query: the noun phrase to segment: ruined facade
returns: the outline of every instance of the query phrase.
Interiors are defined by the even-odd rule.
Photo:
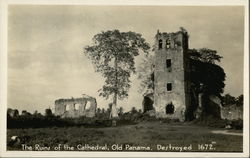
[[[64,118],[66,117],[70,117],[74,118],[82,116],[90,117],[94,117],[95,116],[97,104],[96,99],[87,95],[83,95],[83,97],[79,98],[63,99],[59,99],[55,101],[55,115],[60,116]]]
[[[164,118],[177,119],[181,121],[185,121],[185,113],[188,106],[190,106],[190,89],[189,70],[189,66],[187,54],[188,48],[188,36],[187,32],[181,31],[174,33],[161,33],[158,31],[155,37],[155,58],[154,81],[154,106],[156,114],[156,117]]]
[[[243,106],[237,106],[236,104],[232,104],[234,105],[231,105],[224,107],[221,108],[221,117],[222,119],[235,120],[243,120]]]

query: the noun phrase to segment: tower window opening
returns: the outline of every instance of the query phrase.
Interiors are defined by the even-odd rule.
[[[166,67],[169,68],[171,67],[171,59],[167,59],[166,62]]]
[[[167,91],[172,91],[172,83],[167,83]]]
[[[164,110],[166,110],[166,114],[173,114],[174,112],[174,105],[171,103],[173,102],[170,103],[166,105],[166,109]]]
[[[159,49],[163,49],[162,48],[163,43],[161,39],[159,41]]]

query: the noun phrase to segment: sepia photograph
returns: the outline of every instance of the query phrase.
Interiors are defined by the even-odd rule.
[[[183,5],[152,4],[148,5],[139,4],[135,5],[101,4],[28,4],[17,4],[11,3],[6,5],[6,64],[0,71],[6,71],[5,83],[6,89],[1,89],[4,107],[1,113],[6,125],[1,133],[3,137],[5,153],[49,153],[60,152],[61,156],[79,154],[83,157],[96,153],[102,155],[114,154],[118,156],[155,156],[166,157],[181,154],[204,154],[212,156],[225,156],[243,157],[249,154],[248,133],[249,126],[248,79],[249,66],[248,61],[248,28],[248,10],[247,1],[241,0],[242,4],[214,5],[198,5],[194,3]],[[16,158],[20,155],[11,154]]]

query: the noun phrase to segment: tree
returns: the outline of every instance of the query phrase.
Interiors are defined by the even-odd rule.
[[[117,108],[117,99],[121,100],[128,97],[128,91],[130,87],[130,79],[131,73],[135,73],[135,65],[134,58],[139,55],[140,50],[147,54],[149,49],[149,45],[141,35],[137,33],[133,32],[121,32],[118,30],[114,30],[112,31],[108,31],[97,34],[93,37],[93,45],[85,47],[84,52],[87,56],[91,59],[96,71],[102,74],[105,79],[105,84],[99,91],[99,95],[107,99],[111,96],[113,96],[112,110],[110,116],[111,118],[118,117],[117,111],[116,106]]]
[[[244,101],[243,97],[244,99],[243,94],[242,94],[236,98],[236,105],[239,106],[243,106],[243,102]]]
[[[45,116],[47,117],[51,117],[53,115],[51,109],[45,109]]]
[[[217,51],[215,50],[210,49],[206,48],[203,48],[199,49],[191,49],[189,50],[189,54],[191,59],[198,60],[204,63],[208,63],[215,64],[216,60],[218,62],[220,62],[220,61],[222,57],[222,56],[217,55]]]
[[[38,115],[38,111],[36,109],[33,114],[34,115]]]
[[[102,115],[103,114],[105,113],[105,109],[103,107],[101,110]]]
[[[137,113],[137,109],[134,107],[132,107],[131,112],[132,114]]]
[[[232,96],[228,93],[224,95],[223,100],[223,104],[226,106],[231,105],[236,103],[236,98],[233,96]]]
[[[220,98],[222,98],[221,94],[223,93],[225,85],[224,83],[225,79],[226,76],[223,68],[215,63],[220,62],[220,61],[222,57],[218,55],[217,56],[217,51],[205,48],[204,48],[196,50],[197,49],[190,49],[188,52],[189,61],[190,65],[191,97],[192,97],[191,102],[193,106],[188,107],[186,112],[187,118],[193,119],[194,115],[193,111],[198,107],[199,103],[199,97],[198,97],[200,94],[202,101],[202,109],[200,109],[201,115],[207,115],[207,113],[212,114],[217,114],[212,112],[211,107],[209,107],[209,96],[211,95],[215,95],[219,97]]]
[[[122,115],[124,110],[123,111],[123,107],[120,107],[118,110],[118,115]]]
[[[147,56],[144,56],[144,58],[142,58],[141,62],[138,67],[137,72],[137,76],[140,81],[141,79],[140,85],[140,89],[138,91],[141,93],[150,93],[154,88],[154,58],[155,56],[151,54]]]
[[[221,56],[217,55],[217,51],[208,49],[207,48],[203,48],[198,50],[194,49],[189,50],[188,55],[189,55],[190,65],[190,72],[192,89],[197,93],[198,93],[202,92],[207,94],[208,95],[212,94],[214,95],[221,96],[221,92],[222,94],[225,86],[224,82],[226,76],[224,70],[220,66],[215,63],[217,62],[215,61],[220,62]]]
[[[31,116],[31,113],[27,112],[26,110],[22,110],[22,111],[21,115],[24,116]]]
[[[142,109],[139,109],[138,112],[141,113],[142,113]]]
[[[97,112],[96,110],[97,114],[99,114],[101,113],[101,109],[99,108],[97,108]]]
[[[19,115],[19,111],[17,109],[13,109],[9,108],[7,110],[7,115],[13,117],[18,117]]]

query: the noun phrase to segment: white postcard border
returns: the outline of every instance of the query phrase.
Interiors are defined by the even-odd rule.
[[[0,145],[0,156],[3,157],[71,157],[73,156],[76,157],[248,157],[249,155],[249,8],[247,0],[209,0],[211,1],[203,0],[189,0],[191,1],[183,0],[140,0],[125,0],[127,1],[119,0],[96,0],[94,1],[88,0],[21,0],[1,0],[1,27],[0,50],[1,50],[0,59],[1,66],[0,67],[0,104],[1,122],[0,124],[1,128],[0,136],[1,140]],[[62,151],[58,152],[54,151],[47,152],[29,151],[6,151],[6,135],[7,130],[6,125],[7,93],[7,37],[8,24],[7,13],[7,7],[11,4],[19,4],[62,5],[130,5],[151,6],[149,5],[158,6],[162,5],[179,6],[225,6],[238,5],[245,6],[245,21],[244,52],[244,118],[244,122],[243,153],[231,152],[211,152],[213,153],[205,152],[186,152],[182,153],[178,152],[70,152]]]

